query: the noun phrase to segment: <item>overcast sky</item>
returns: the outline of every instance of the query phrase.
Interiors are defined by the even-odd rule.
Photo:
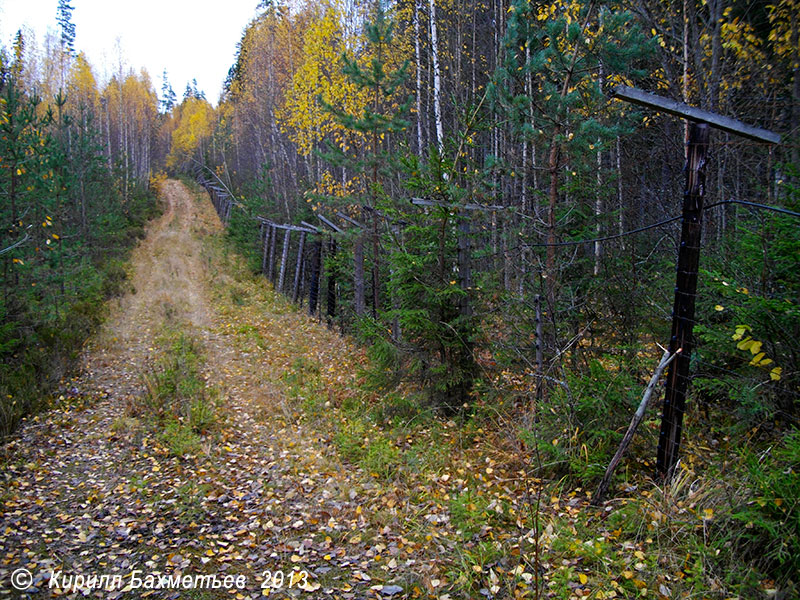
[[[116,70],[117,56],[116,41],[119,37],[126,64],[136,70],[145,66],[156,90],[160,95],[163,69],[167,69],[169,80],[180,101],[188,81],[196,77],[199,87],[213,104],[217,103],[223,82],[235,56],[236,46],[245,27],[256,14],[257,0],[70,0],[73,7],[72,21],[76,27],[76,50],[85,52],[99,80],[103,81]],[[26,25],[34,30],[38,47],[42,46],[48,28],[58,32],[56,17],[58,0],[0,0],[0,42],[9,50],[16,31]]]

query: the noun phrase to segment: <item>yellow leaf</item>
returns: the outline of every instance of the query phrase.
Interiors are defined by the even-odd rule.
[[[762,345],[763,345],[763,343],[759,341],[753,341],[749,348],[752,354],[755,355],[759,353]]]
[[[780,367],[775,367],[770,371],[770,376],[771,380],[776,381],[780,380],[781,378],[782,368]]]
[[[584,585],[587,583],[588,579],[588,578],[584,573],[580,573],[579,576],[579,580],[582,585]]]
[[[297,587],[307,592],[313,592],[321,588],[321,584],[311,581],[306,581]]]
[[[711,508],[705,508],[704,511],[703,516],[703,520],[711,520],[713,517],[713,509]]]
[[[725,310],[723,306],[718,304],[714,307],[716,311],[720,312]]]
[[[750,348],[750,347],[754,342],[754,341],[749,335],[748,337],[741,341],[737,344],[737,348],[740,350],[746,350]]]
[[[760,352],[751,360],[749,364],[752,366],[758,366],[760,361],[764,358],[765,354],[764,352]]]

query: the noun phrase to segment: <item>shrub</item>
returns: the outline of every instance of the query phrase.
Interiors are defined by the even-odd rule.
[[[733,511],[732,518],[744,526],[738,531],[737,551],[773,577],[780,586],[798,585],[797,576],[800,571],[800,475],[800,430],[794,430],[787,434],[781,444],[761,454],[749,450],[745,456],[749,481],[749,499]]]
[[[168,334],[166,346],[163,356],[143,374],[145,392],[135,407],[134,411],[154,419],[156,425],[171,428],[176,435],[180,433],[173,424],[177,423],[196,434],[208,433],[218,421],[215,409],[216,389],[207,387],[200,375],[200,367],[202,363],[201,349],[196,341],[184,333]]]
[[[565,476],[582,485],[590,485],[602,476],[638,404],[640,392],[644,388],[632,377],[630,365],[618,363],[617,357],[604,357],[599,360],[592,360],[586,373],[567,373],[568,387],[558,387],[552,391],[548,404],[548,413],[532,425],[521,430],[520,437],[527,446],[538,450],[545,473],[555,477]]]

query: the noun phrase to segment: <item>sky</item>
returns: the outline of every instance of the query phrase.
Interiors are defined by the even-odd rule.
[[[119,53],[117,39],[126,65],[137,71],[142,67],[146,68],[160,97],[163,69],[167,69],[168,79],[180,101],[187,85],[194,77],[209,101],[216,105],[227,73],[235,58],[236,46],[245,27],[256,14],[257,0],[83,0],[71,0],[72,20],[76,27],[75,49],[85,53],[100,83],[116,72]],[[37,45],[42,48],[48,27],[60,35],[56,20],[58,0],[0,0],[0,43],[10,50],[16,31],[28,25],[35,33]]]

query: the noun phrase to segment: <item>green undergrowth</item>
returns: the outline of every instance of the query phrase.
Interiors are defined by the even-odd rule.
[[[628,371],[601,368],[599,363],[583,378],[570,379],[572,396],[552,397],[552,411],[543,411],[540,421],[532,423],[520,419],[516,428],[521,456],[506,455],[505,461],[527,464],[541,494],[540,523],[551,533],[542,535],[539,550],[547,555],[548,590],[559,598],[579,598],[585,590],[598,598],[666,597],[767,598],[777,590],[790,594],[797,590],[800,525],[800,435],[791,431],[779,443],[720,447],[710,454],[714,431],[704,431],[708,423],[696,412],[687,421],[683,465],[668,484],[654,483],[647,448],[654,448],[658,416],[648,419],[617,474],[610,501],[599,507],[590,506],[588,501],[636,406],[643,387]],[[319,363],[298,357],[282,378],[289,394],[315,426],[328,431],[341,457],[387,485],[404,484],[408,490],[462,468],[468,459],[498,457],[496,444],[503,446],[497,413],[479,408],[456,423],[424,410],[424,403],[396,392],[380,396],[367,392],[340,400],[324,386]],[[504,562],[499,558],[519,551],[510,541],[518,526],[505,504],[471,486],[443,498],[457,544],[449,573],[458,590],[468,597],[486,586],[486,573]],[[532,528],[532,517],[523,500],[517,508],[525,530]],[[523,483],[519,478],[507,485],[518,490]],[[590,410],[593,405],[604,406],[599,414]],[[723,417],[712,416],[723,430]],[[417,492],[420,502],[431,499]]]
[[[616,473],[607,502],[597,508],[588,503],[637,406],[657,358],[637,349],[588,353],[585,361],[564,368],[560,385],[553,386],[532,416],[530,394],[479,380],[469,409],[449,417],[437,411],[424,394],[386,384],[381,374],[368,366],[354,389],[331,389],[326,365],[307,354],[296,355],[281,377],[293,415],[299,415],[332,442],[340,457],[388,489],[404,489],[412,505],[437,506],[447,518],[444,532],[451,544],[446,577],[452,598],[480,597],[507,592],[511,598],[522,588],[533,598],[531,573],[543,573],[543,592],[554,598],[698,597],[711,599],[790,597],[798,590],[798,451],[800,436],[778,423],[770,435],[763,422],[743,439],[743,423],[723,406],[691,404],[685,420],[681,467],[670,483],[654,482],[654,456],[658,438],[658,410],[651,408]],[[240,264],[231,284],[219,290],[232,310],[255,301],[247,292],[254,273]],[[403,515],[408,535],[424,541],[434,526],[419,514]],[[236,331],[248,348],[265,350],[257,330],[241,323]],[[291,305],[272,299],[262,306],[283,314]],[[224,253],[237,253],[231,240],[218,236]],[[373,517],[378,524],[392,521],[392,515],[379,513]],[[534,548],[539,544],[539,565],[535,564]],[[458,479],[463,481],[455,490],[448,486]],[[539,539],[532,533],[538,520]]]
[[[36,266],[22,265],[24,278],[34,281],[24,290],[8,288],[0,299],[0,437],[11,433],[23,418],[51,407],[60,396],[57,391],[66,381],[74,367],[83,344],[105,318],[105,301],[128,291],[128,260],[130,251],[144,235],[146,223],[160,213],[160,207],[154,191],[143,188],[134,191],[123,208],[116,205],[93,223],[91,240],[72,238],[63,241],[62,253],[64,257],[52,265]],[[56,268],[57,276],[46,270]]]
[[[160,351],[159,358],[141,374],[145,390],[130,407],[131,414],[154,427],[172,454],[176,456],[195,455],[203,451],[204,444],[218,433],[224,422],[219,409],[220,396],[218,390],[206,382],[202,374],[202,368],[205,360],[200,343],[188,333],[174,327],[166,330],[158,341]]]
[[[432,413],[424,411],[415,401],[397,394],[388,394],[376,402],[367,391],[359,397],[349,396],[340,401],[332,400],[320,376],[320,364],[303,357],[296,359],[283,377],[289,397],[301,403],[304,415],[318,425],[329,429],[333,441],[343,459],[361,467],[368,475],[383,480],[411,481],[426,474],[439,472],[448,462],[449,444],[438,443],[449,427],[435,418]]]

